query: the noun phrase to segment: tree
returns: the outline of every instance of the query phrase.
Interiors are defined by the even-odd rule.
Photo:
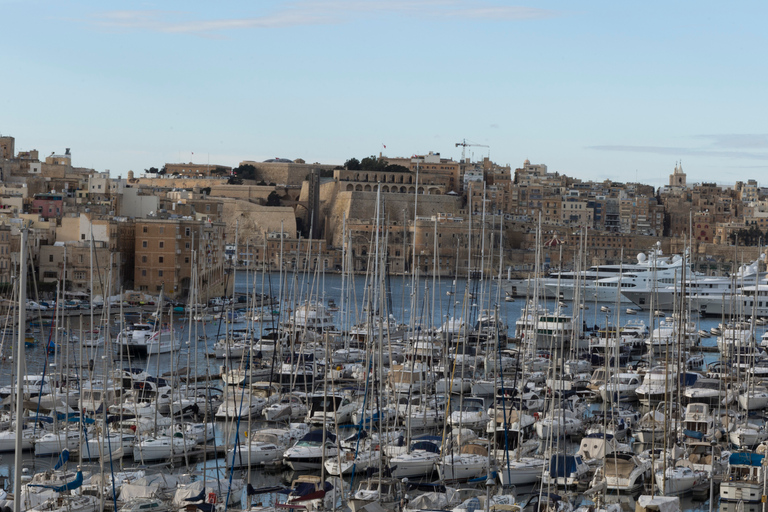
[[[410,169],[398,164],[394,164],[392,165],[388,165],[385,169],[386,172],[410,172]]]
[[[145,169],[145,171],[146,173],[157,174],[159,170],[155,167],[150,167],[149,169]]]
[[[211,171],[212,176],[213,175],[220,176],[224,176],[229,174],[229,173],[225,168],[218,166]]]
[[[268,195],[266,205],[269,206],[280,206],[281,204],[281,199],[279,195],[276,191],[273,191]]]
[[[200,190],[203,195],[208,196],[210,195],[211,191],[211,187],[205,187]]]
[[[345,162],[344,167],[348,170],[361,170],[360,162],[355,158],[353,157]]]
[[[253,165],[249,164],[244,164],[233,169],[233,173],[239,178],[243,180],[256,180],[257,169]]]
[[[377,172],[381,172],[385,171],[388,163],[384,160],[380,160],[374,155],[372,155],[363,159],[360,163],[361,169],[367,171]]]
[[[242,185],[243,183],[243,179],[234,174],[229,177],[229,178],[227,182],[228,185]]]

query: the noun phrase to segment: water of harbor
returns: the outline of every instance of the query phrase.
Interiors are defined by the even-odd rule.
[[[380,298],[362,275],[343,279],[340,274],[318,275],[287,274],[281,277],[278,273],[260,274],[237,272],[235,276],[235,293],[250,295],[254,292],[282,298],[280,308],[283,312],[296,307],[308,298],[326,303],[332,301],[341,309],[334,314],[338,327],[346,328],[363,320],[366,310],[381,305],[400,323],[431,329],[439,326],[448,318],[463,318],[473,322],[482,310],[496,310],[509,325],[511,334],[526,302],[525,298],[506,299],[504,290],[496,280],[470,281],[468,291],[466,279],[422,279],[414,283],[410,276],[397,276],[386,279],[387,294]],[[172,321],[183,341],[182,351],[157,357],[125,359],[121,361],[116,353],[105,354],[103,348],[80,347],[79,343],[60,340],[57,356],[49,355],[45,348],[49,339],[55,339],[55,331],[49,326],[35,326],[32,318],[32,334],[38,341],[35,346],[26,350],[26,371],[31,374],[54,373],[68,360],[70,369],[79,367],[78,374],[87,376],[91,367],[94,374],[103,374],[108,367],[142,367],[155,376],[188,367],[190,375],[219,374],[224,360],[211,357],[213,343],[229,329],[243,329],[251,327],[258,337],[271,324],[247,323],[228,324],[218,320],[206,323],[194,322],[190,329],[189,315],[177,315]],[[631,304],[595,304],[580,310],[581,320],[587,325],[623,324],[630,320],[643,320],[649,327],[654,320],[648,311],[629,316],[625,311]],[[121,324],[139,318],[113,315],[108,326],[97,325],[101,332],[93,334],[88,310],[84,310],[82,315],[69,316],[63,327],[69,337],[76,336],[80,339],[103,336],[106,328],[116,335]],[[10,384],[14,364],[11,357],[11,350],[16,341],[7,329],[1,340],[0,386]],[[251,473],[251,482],[255,488],[291,482],[293,471],[272,472],[255,468]],[[224,475],[224,460],[194,463],[190,468],[178,465],[172,470]],[[36,457],[25,453],[24,467],[33,472],[43,471],[56,463],[56,457]],[[8,488],[13,470],[13,453],[0,454],[0,479],[6,480]],[[694,314],[691,319],[700,330],[708,331],[721,321],[716,318],[700,318]],[[220,445],[230,439],[232,428],[220,423],[216,442]],[[695,503],[687,498],[682,500],[685,510],[709,510],[708,504]],[[704,353],[707,364],[718,359],[718,353]],[[702,345],[713,346],[717,343],[714,337],[702,340]],[[567,303],[561,308],[569,312],[574,305]],[[551,309],[558,307],[557,303],[551,301],[546,305]],[[98,471],[98,464],[85,466]],[[221,380],[211,384],[221,388]],[[759,328],[758,338],[765,328]],[[602,311],[601,306],[607,307],[609,311]]]

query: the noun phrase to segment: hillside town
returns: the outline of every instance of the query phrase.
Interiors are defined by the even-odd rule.
[[[123,176],[78,166],[76,154],[69,149],[43,157],[40,150],[17,151],[13,136],[0,136],[0,283],[11,284],[19,248],[19,227],[27,225],[38,287],[44,291],[62,281],[68,294],[103,295],[124,289],[156,294],[162,289],[169,298],[184,300],[189,294],[193,267],[198,264],[207,297],[226,293],[228,268],[233,264],[253,269],[340,272],[346,247],[351,272],[366,272],[376,229],[375,214],[379,191],[389,273],[449,277],[479,270],[490,275],[524,275],[534,270],[537,226],[541,226],[545,268],[571,268],[579,250],[584,251],[590,266],[625,262],[658,243],[668,255],[690,246],[696,271],[712,274],[728,273],[735,265],[755,258],[768,225],[768,189],[749,178],[730,186],[692,182],[678,162],[669,175],[669,184],[659,188],[635,182],[586,181],[526,160],[518,167],[482,160],[443,158],[439,152],[400,158],[381,154],[337,164],[278,158],[260,162],[245,159],[235,168],[213,163],[167,163]]]

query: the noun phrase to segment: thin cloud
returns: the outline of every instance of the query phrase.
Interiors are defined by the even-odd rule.
[[[768,153],[760,153],[741,151],[720,151],[709,149],[703,149],[680,147],[648,146],[616,145],[600,145],[596,146],[588,146],[587,149],[604,151],[643,153],[678,156],[698,156],[747,159],[768,160]]]
[[[700,139],[706,139],[711,140],[711,147],[727,149],[768,149],[768,134],[711,134],[707,135],[700,135],[695,138]]]
[[[677,156],[690,156],[758,160],[768,160],[768,135],[764,134],[708,134],[692,136],[695,141],[705,140],[709,143],[696,147],[675,146],[617,145],[602,145],[588,146],[587,149],[618,152],[642,153]]]
[[[97,13],[88,22],[104,29],[127,31],[148,31],[175,34],[190,34],[208,37],[217,37],[220,33],[234,30],[276,28],[311,25],[322,25],[348,23],[361,16],[374,15],[395,15],[433,20],[452,20],[459,19],[517,21],[552,18],[560,15],[557,11],[519,6],[502,6],[472,2],[468,0],[432,0],[398,1],[377,0],[369,1],[330,0],[317,2],[304,1],[287,3],[284,8],[259,16],[218,19],[193,19],[192,13],[175,11],[149,10],[122,10]]]

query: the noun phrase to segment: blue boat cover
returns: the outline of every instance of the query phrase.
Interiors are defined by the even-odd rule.
[[[551,477],[555,478],[568,476],[576,471],[577,462],[577,458],[572,455],[554,454],[550,460],[550,467],[549,472]]]
[[[683,372],[685,373],[680,374],[680,384],[685,387],[689,387],[695,384],[699,377],[699,375],[695,373],[687,372]]]
[[[301,440],[304,441],[316,442],[321,443],[323,440],[323,430],[319,429],[310,432],[304,436]],[[335,435],[327,431],[325,435],[327,440],[334,442],[336,438]]]
[[[411,450],[421,450],[426,451],[432,453],[439,453],[440,449],[435,443],[427,441],[419,441],[411,444]]]
[[[704,438],[704,433],[698,431],[694,431],[686,429],[684,429],[684,436],[700,440]]]
[[[762,462],[764,458],[764,455],[750,452],[735,452],[730,455],[729,460],[729,465],[746,465],[758,467],[762,465]]]

